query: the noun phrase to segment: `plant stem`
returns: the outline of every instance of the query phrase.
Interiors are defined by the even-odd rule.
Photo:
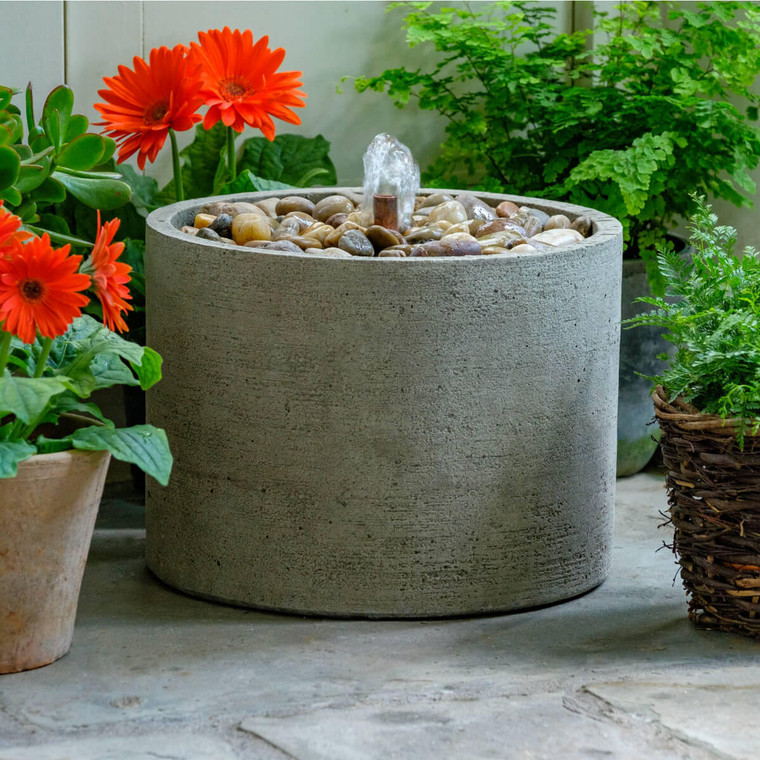
[[[2,331],[2,338],[0,341],[0,377],[1,377],[6,366],[10,350],[11,340],[12,337],[10,332]]]
[[[235,132],[232,127],[227,127],[227,139],[226,143],[227,153],[227,160],[230,176],[228,181],[233,181],[236,177],[236,165],[235,142]]]
[[[45,368],[48,356],[49,356],[53,341],[53,339],[45,337],[43,341],[40,355],[36,364],[33,376],[35,378],[41,377]]]
[[[169,129],[169,134],[171,143],[173,166],[175,196],[177,201],[184,201],[184,193],[180,163],[179,152],[177,142],[176,135],[173,129]]]

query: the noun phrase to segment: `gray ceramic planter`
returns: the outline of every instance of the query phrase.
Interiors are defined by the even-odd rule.
[[[266,252],[197,240],[178,231],[204,201],[196,200],[165,207],[149,216],[147,245],[148,341],[164,356],[164,380],[148,393],[148,419],[166,428],[176,460],[169,488],[150,485],[146,494],[148,566],[165,582],[199,597],[275,610],[332,616],[431,617],[511,610],[568,599],[602,583],[608,569],[614,502],[622,234],[619,222],[601,213],[560,203],[481,194],[492,206],[507,198],[553,213],[592,216],[596,231],[592,238],[550,254],[419,259],[368,258],[334,259],[318,255]],[[316,201],[337,189],[302,193]],[[258,200],[276,193],[235,196],[235,200]]]

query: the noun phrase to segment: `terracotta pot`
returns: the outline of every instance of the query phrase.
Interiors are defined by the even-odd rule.
[[[64,656],[70,648],[81,581],[110,457],[108,452],[70,451],[35,456],[19,464],[17,478],[0,479],[0,673],[10,673],[44,666]]]

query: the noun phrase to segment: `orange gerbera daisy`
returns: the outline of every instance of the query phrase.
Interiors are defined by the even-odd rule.
[[[59,249],[53,249],[48,235],[44,234],[42,238],[34,237],[18,248],[18,253],[10,257],[0,257],[0,321],[4,330],[12,333],[26,343],[33,343],[38,332],[44,337],[53,338],[64,333],[72,321],[81,314],[81,308],[88,303],[88,298],[80,292],[89,286],[89,276],[77,273],[82,256],[69,256],[70,245],[66,245]]]
[[[22,223],[20,218],[3,208],[4,201],[0,200],[0,256],[7,256],[12,254],[24,240],[31,238],[34,235],[19,229]]]
[[[105,120],[96,125],[106,127],[105,131],[120,144],[118,163],[122,162],[138,151],[139,168],[144,170],[146,158],[152,163],[163,146],[170,129],[177,131],[187,131],[202,118],[195,112],[205,101],[199,94],[200,83],[196,65],[188,59],[186,46],[178,45],[171,50],[165,46],[151,50],[148,63],[138,56],[133,59],[134,71],[124,66],[118,66],[119,75],[111,78],[104,76],[104,82],[111,88],[97,91],[107,102],[93,105]]]
[[[207,130],[219,121],[238,132],[242,132],[246,124],[259,129],[270,140],[274,140],[275,128],[271,116],[293,124],[301,124],[300,119],[289,107],[304,107],[305,93],[295,89],[301,86],[301,72],[275,72],[286,56],[283,47],[272,51],[268,46],[268,37],[263,37],[253,44],[252,31],[232,31],[227,27],[222,30],[212,30],[198,33],[200,44],[191,42],[191,58],[200,64],[203,86],[201,92],[208,107],[203,124]]]
[[[131,265],[116,260],[124,250],[124,242],[111,243],[119,227],[120,221],[117,217],[101,226],[99,210],[98,213],[98,231],[92,253],[80,270],[91,276],[93,288],[102,305],[103,319],[105,326],[112,330],[117,329],[122,333],[129,328],[121,315],[134,308],[124,300],[132,298],[126,285],[130,280]]]

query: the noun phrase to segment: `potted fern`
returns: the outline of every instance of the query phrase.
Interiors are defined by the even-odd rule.
[[[666,283],[666,296],[641,299],[654,310],[627,321],[628,326],[644,325],[667,329],[666,337],[676,349],[663,374],[653,377],[655,413],[662,431],[662,448],[666,467],[670,517],[675,529],[674,550],[679,559],[682,581],[689,597],[689,617],[700,627],[717,628],[756,636],[760,635],[760,343],[757,336],[760,313],[760,258],[755,250],[748,247],[740,258],[733,253],[737,231],[720,225],[703,197],[695,197],[696,206],[690,227],[694,259],[689,263],[664,247],[659,254],[659,269]]]
[[[691,212],[691,191],[747,206],[755,187],[747,171],[757,166],[760,149],[760,131],[756,128],[758,96],[749,89],[760,70],[760,5],[734,2],[693,3],[659,2],[620,3],[614,16],[596,12],[596,28],[558,34],[552,24],[554,9],[538,3],[478,3],[471,7],[428,10],[429,3],[408,4],[404,25],[408,45],[426,49],[419,69],[391,68],[376,76],[355,79],[357,90],[387,92],[399,108],[414,100],[423,109],[436,111],[446,119],[446,136],[434,161],[423,171],[422,182],[429,187],[459,187],[564,200],[603,211],[623,222],[625,246],[622,306],[624,318],[633,316],[630,306],[638,295],[663,294],[664,284],[655,257],[676,222]],[[648,386],[634,374],[635,369],[656,373],[660,366],[654,357],[664,349],[656,332],[641,330],[621,340],[618,446],[618,475],[631,474],[645,465],[655,447],[646,425],[650,415]]]

